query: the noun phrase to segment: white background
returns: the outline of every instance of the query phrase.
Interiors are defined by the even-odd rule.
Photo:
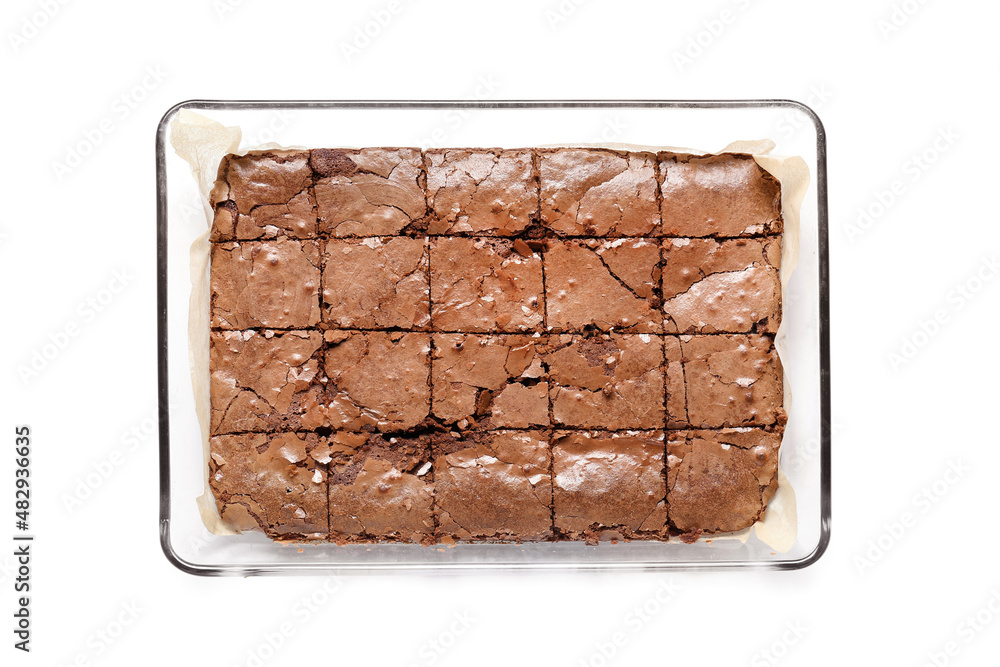
[[[10,547],[0,549],[0,609],[3,664],[271,664],[481,665],[529,662],[555,665],[666,664],[993,664],[1000,649],[1000,578],[995,527],[1000,446],[992,420],[997,411],[998,253],[996,87],[1000,59],[994,31],[1000,12],[994,3],[893,1],[818,3],[772,0],[693,3],[505,2],[479,8],[468,2],[366,0],[338,10],[334,3],[194,0],[166,3],[7,0],[2,7],[3,156],[0,160],[0,282],[4,295],[0,392],[0,539],[11,544],[14,426],[27,423],[33,431],[33,652],[13,650],[14,564]],[[188,98],[412,99],[473,97],[483,76],[498,83],[494,98],[791,98],[812,104],[829,133],[834,403],[834,534],[828,554],[806,571],[584,575],[572,574],[418,577],[211,579],[183,575],[161,555],[157,532],[154,139],[155,124],[169,106]],[[115,460],[86,500],[67,506],[84,479]],[[375,16],[383,18],[367,44],[356,35]],[[51,352],[29,375],[33,354]],[[76,161],[69,154],[82,144],[88,153]],[[308,613],[301,600],[320,600]]]

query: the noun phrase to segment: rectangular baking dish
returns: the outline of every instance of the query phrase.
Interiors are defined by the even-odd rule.
[[[160,455],[160,540],[166,557],[182,571],[202,575],[324,574],[387,571],[450,572],[480,570],[551,569],[581,570],[658,570],[674,568],[759,567],[794,570],[814,563],[823,554],[830,537],[830,389],[828,228],[825,131],[817,114],[803,104],[788,100],[631,101],[193,101],[177,104],[163,116],[156,133],[157,200],[159,437]],[[797,539],[790,551],[777,553],[751,535],[746,541],[719,539],[689,545],[678,542],[487,544],[460,544],[449,548],[402,544],[335,545],[331,544],[280,545],[257,533],[229,536],[212,536],[203,525],[195,500],[204,491],[205,473],[201,435],[195,413],[188,352],[188,302],[191,290],[189,249],[193,240],[207,229],[203,202],[191,170],[169,145],[170,121],[183,108],[244,129],[243,148],[272,142],[287,146],[324,147],[398,146],[432,147],[489,146],[512,147],[611,142],[717,151],[736,140],[771,139],[777,143],[772,155],[798,155],[808,163],[812,178],[802,206],[799,261],[784,296],[787,349],[783,358],[792,408],[781,451],[781,468],[796,493]]]

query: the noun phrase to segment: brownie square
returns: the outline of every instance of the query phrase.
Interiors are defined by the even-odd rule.
[[[669,333],[716,333],[721,332],[744,333],[776,333],[781,317],[781,286],[778,272],[781,256],[781,245],[779,237],[716,240],[681,238],[665,239],[663,243],[664,265],[662,282],[664,330]]]
[[[411,429],[421,424],[428,415],[430,402],[429,366],[430,360],[430,337],[423,333],[383,332],[351,332],[331,330],[324,333],[325,347],[325,371],[328,379],[325,404],[326,424],[336,429],[355,430],[373,426],[384,432]]]
[[[430,323],[427,241],[419,238],[399,237],[377,238],[359,239],[331,239],[325,246],[323,277],[324,321],[338,328],[376,329],[380,328],[427,329]]]
[[[432,328],[437,331],[468,332],[508,332],[541,331],[543,324],[543,277],[541,257],[520,240],[515,242],[499,239],[443,237],[431,239],[430,257],[431,277]]]
[[[276,539],[325,539],[328,533],[327,485],[325,461],[329,455],[319,437],[311,433],[262,433],[213,436],[210,441],[209,480],[220,516],[239,530],[259,530]]]
[[[731,532],[749,527],[763,516],[768,503],[776,491],[778,456],[781,433],[755,428],[669,432],[667,445],[668,457],[668,513],[671,524],[684,534],[685,541],[691,541],[702,533]]]
[[[663,344],[659,337],[646,334],[598,334],[590,336],[569,335],[553,336],[549,344],[553,351],[544,356],[549,370],[550,395],[554,424],[615,430],[661,428],[664,424],[664,405]]]
[[[687,387],[687,413],[691,425],[697,428],[709,428],[780,424],[784,424],[782,369],[772,340],[769,336],[757,335],[720,334],[703,336],[683,336],[679,338],[683,356],[684,374]]]
[[[492,236],[511,236],[524,231],[538,215],[538,184],[533,171],[531,150],[460,150],[427,150],[426,155],[428,205],[431,211],[428,232],[432,234],[472,234]]]
[[[433,416],[447,423],[458,423],[460,428],[477,427],[503,427],[524,428],[549,425],[548,398],[548,383],[544,380],[545,372],[542,363],[543,339],[527,335],[434,334],[433,338],[432,395]]]
[[[576,332],[595,327],[603,331],[612,330],[652,333],[661,331],[661,316],[656,295],[659,280],[660,251],[659,242],[642,239],[619,239],[615,241],[600,241],[592,239],[586,241],[552,241],[544,255],[546,294],[546,315],[549,330]]]
[[[694,237],[733,237],[779,234],[782,230],[780,188],[778,181],[762,169],[750,155],[695,156],[660,153],[661,203],[663,234],[667,236]]]
[[[384,437],[380,434],[336,432],[329,438],[331,457],[329,473],[330,539],[339,543],[381,541],[430,542],[434,531],[433,503],[434,491],[432,466],[428,438]]]
[[[551,537],[551,502],[550,451],[547,437],[540,431],[501,431],[478,432],[464,436],[443,433],[433,436],[434,468],[438,537],[444,540],[539,540]]]
[[[573,236],[659,236],[660,218],[656,197],[656,158],[652,153],[614,151],[603,149],[557,149],[539,151],[539,165],[541,200],[541,217],[543,225],[560,235]]]
[[[310,163],[316,174],[314,189],[320,232],[335,237],[360,237],[394,235],[426,216],[426,196],[421,183],[423,176],[422,156],[419,150],[411,148],[366,148],[361,150],[317,149],[311,151]]]
[[[224,329],[275,328],[303,328],[316,326],[320,320],[319,296],[320,274],[320,253],[317,241],[279,238],[275,240],[212,244],[211,252],[211,327]]]
[[[210,337],[211,396],[210,430],[212,434],[254,431],[295,430],[314,428],[321,423],[315,406],[323,391],[320,374],[322,366],[322,338],[319,332],[296,331],[282,332],[264,331],[212,331]]]
[[[573,539],[611,539],[640,537],[647,538],[666,537],[667,522],[666,493],[664,474],[664,434],[662,430],[617,432],[557,431],[552,439],[554,506],[554,525],[558,534]]]
[[[221,162],[217,181],[210,195],[210,202],[214,212],[211,241],[252,240],[267,237],[314,238],[317,233],[317,220],[311,188],[313,175],[309,163],[309,153],[304,151],[255,151],[242,156],[228,155]]]

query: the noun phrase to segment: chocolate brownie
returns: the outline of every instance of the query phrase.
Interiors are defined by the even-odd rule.
[[[661,316],[655,295],[659,279],[660,249],[658,242],[642,239],[620,239],[613,241],[590,240],[584,241],[555,241],[550,243],[544,255],[547,320],[549,330],[558,332],[583,330],[589,327],[607,330],[658,333],[661,329]]]
[[[462,430],[471,426],[523,428],[549,425],[548,390],[542,359],[541,339],[526,335],[434,334],[433,339],[433,416],[445,423],[457,423]]]
[[[337,544],[656,540],[738,530],[761,518],[777,484],[777,454],[785,421],[781,366],[773,343],[782,317],[780,273],[782,231],[779,184],[748,155],[700,156],[593,148],[365,148],[260,151],[224,158],[211,196],[210,475],[221,516],[233,526],[284,540],[326,540]]]
[[[426,215],[426,195],[422,185],[423,169],[421,151],[410,148],[367,148],[359,150],[316,149],[311,152],[310,164],[315,173],[314,187],[319,229],[321,233],[333,237],[394,235]]]
[[[782,368],[771,338],[763,335],[723,335],[683,336],[679,337],[686,385],[686,404],[689,423],[696,428],[708,428],[784,424],[785,414],[783,407]]]
[[[319,296],[320,274],[320,251],[316,241],[278,240],[222,243],[212,244],[211,253],[211,326],[224,329],[275,328],[303,328],[316,326],[320,320]]]
[[[211,388],[211,434],[251,431],[263,432],[310,429],[322,424],[316,405],[323,392],[321,373],[323,364],[322,337],[318,331],[299,331],[280,332],[264,331],[212,331],[210,342]]]
[[[437,529],[439,540],[543,540],[552,535],[552,487],[550,473],[550,451],[547,437],[540,431],[501,431],[482,431],[464,437],[446,431],[432,437],[433,442]]]
[[[293,238],[314,238],[317,234],[317,219],[313,195],[310,190],[313,177],[308,151],[262,151],[239,156],[231,155],[225,157],[220,166],[217,182],[210,195],[210,203],[214,211],[211,241],[253,240],[265,237],[287,236]]]
[[[529,249],[525,250],[510,240],[444,237],[431,239],[431,317],[433,330],[440,331],[485,332],[510,332],[541,331],[543,324],[543,277],[541,256]]]
[[[780,240],[775,237],[745,239],[677,238],[663,240],[664,265],[662,290],[664,321],[664,330],[668,333],[695,333],[742,332],[775,333],[780,323],[781,288],[778,271],[780,264]]]
[[[660,235],[660,214],[657,204],[656,158],[652,153],[615,151],[603,149],[552,149],[539,151],[539,169],[541,200],[541,219],[544,226],[560,235],[608,237]]]
[[[330,239],[325,246],[323,274],[323,321],[337,328],[396,328],[426,330],[430,325],[427,244],[424,239],[403,237],[348,239]]]
[[[751,155],[727,154],[715,156],[695,156],[671,153],[660,153],[661,205],[664,235],[684,237],[731,237],[781,234],[780,188],[776,179],[762,169]]]
[[[338,429],[357,430],[367,427],[375,427],[382,431],[397,431],[411,429],[421,424],[428,415],[430,406],[430,337],[423,333],[383,332],[351,332],[330,330],[324,333],[325,349],[326,405],[319,407],[328,426]]]
[[[253,433],[213,436],[210,440],[209,479],[221,517],[239,530],[260,530],[276,539],[326,539],[329,529],[326,471],[329,452],[324,442],[315,433]]]
[[[545,355],[544,360],[548,367],[553,421],[558,425],[616,430],[662,428],[664,424],[664,367],[663,343],[660,337],[644,334],[596,334],[591,336],[567,335],[553,337],[551,344],[553,351]]]
[[[700,533],[732,532],[748,527],[761,518],[777,487],[778,448],[782,437],[779,432],[753,428],[679,431],[669,433],[667,445],[668,456],[667,491],[668,514],[671,524],[688,539],[696,538]]]
[[[612,433],[591,431],[556,431],[552,442],[554,501],[554,526],[560,535],[572,539],[666,538],[667,534],[667,513],[664,468],[664,431],[629,431]]]
[[[538,184],[533,171],[532,153],[528,150],[448,150],[427,150],[427,196],[431,214],[427,230],[433,234],[476,234],[492,236],[512,236],[525,230],[538,216]]]
[[[434,496],[433,474],[428,437],[385,437],[379,434],[338,432],[330,437],[331,460],[329,466],[330,538],[338,542],[398,541],[411,542],[429,542],[434,532],[433,502]]]

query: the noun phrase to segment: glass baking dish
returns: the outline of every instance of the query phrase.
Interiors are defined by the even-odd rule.
[[[513,569],[650,570],[677,568],[757,567],[794,570],[814,563],[826,549],[830,533],[830,389],[828,227],[825,132],[816,112],[799,102],[781,100],[651,101],[194,101],[179,103],[164,114],[156,133],[158,274],[158,348],[160,452],[160,539],[167,558],[183,571],[203,575],[321,574],[394,570],[434,572]],[[286,146],[325,147],[401,146],[430,147],[519,147],[613,142],[653,146],[687,147],[701,152],[718,151],[735,140],[774,139],[773,155],[800,155],[810,167],[811,181],[802,206],[799,262],[784,295],[784,322],[788,329],[783,364],[793,404],[781,451],[781,469],[796,493],[797,540],[789,551],[779,554],[752,535],[746,541],[718,539],[690,544],[671,542],[462,544],[446,548],[404,544],[319,544],[281,545],[258,533],[229,536],[212,536],[203,525],[195,500],[204,491],[205,473],[201,435],[195,412],[188,353],[188,309],[191,290],[189,249],[193,240],[207,229],[204,204],[189,167],[169,146],[170,122],[184,108],[244,131],[243,148],[274,142]]]

